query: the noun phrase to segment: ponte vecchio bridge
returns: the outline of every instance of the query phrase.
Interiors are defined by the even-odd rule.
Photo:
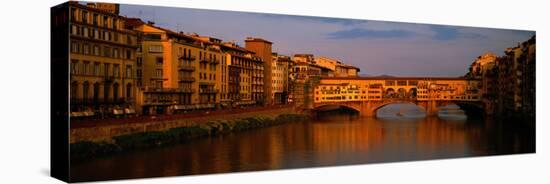
[[[312,103],[305,106],[316,111],[338,107],[344,107],[353,109],[359,112],[361,116],[375,116],[377,110],[389,104],[402,103],[408,103],[416,105],[424,110],[427,116],[436,115],[441,107],[451,104],[455,104],[466,110],[477,109],[482,113],[488,108],[482,103],[481,98],[483,94],[481,81],[463,78],[425,77],[322,77],[318,83],[314,85]]]

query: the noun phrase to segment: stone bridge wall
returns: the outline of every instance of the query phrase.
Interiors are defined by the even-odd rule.
[[[372,117],[376,115],[376,111],[381,108],[387,105],[391,104],[404,103],[408,103],[413,104],[425,110],[427,116],[432,116],[437,115],[438,111],[439,111],[439,107],[445,106],[451,104],[459,104],[463,102],[447,101],[434,101],[436,100],[428,101],[424,101],[402,100],[385,100],[383,101],[353,101],[335,102],[331,102],[317,103],[313,104],[313,109],[317,109],[324,106],[328,106],[332,105],[337,106],[344,106],[355,110],[359,112],[360,116]],[[469,102],[469,104],[474,104],[478,106],[483,109],[483,104],[479,103],[473,103]]]

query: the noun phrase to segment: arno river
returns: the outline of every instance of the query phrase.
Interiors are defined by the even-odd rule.
[[[310,122],[297,122],[220,136],[195,140],[177,145],[110,156],[73,164],[71,170],[72,180],[77,181],[184,175],[294,168],[389,162],[494,155],[535,152],[535,125],[527,126],[525,122],[516,122],[496,120],[492,118],[482,118],[476,119],[468,118],[458,110],[451,109],[437,117],[419,117],[416,109],[402,105],[391,105],[378,111],[378,118],[359,117],[351,112],[340,110],[321,113],[317,119]]]

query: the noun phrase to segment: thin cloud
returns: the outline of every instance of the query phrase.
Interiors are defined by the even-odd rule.
[[[436,40],[443,41],[454,40],[462,38],[475,39],[483,39],[487,38],[487,36],[482,34],[466,32],[462,32],[459,27],[443,26],[435,25],[431,25],[430,28],[435,34],[432,38]]]
[[[256,16],[260,15],[261,16],[267,18],[275,19],[275,20],[279,21],[282,19],[292,20],[299,21],[303,21],[316,22],[332,24],[347,26],[352,26],[362,24],[369,22],[366,20],[353,19],[335,18],[322,17],[306,16],[285,15],[281,14],[270,14],[250,13],[246,13],[248,14],[252,14]]]
[[[354,29],[343,30],[332,32],[327,34],[327,38],[332,39],[346,39],[367,38],[407,38],[412,36],[416,33],[410,31],[404,30],[373,30],[358,28],[352,28]]]

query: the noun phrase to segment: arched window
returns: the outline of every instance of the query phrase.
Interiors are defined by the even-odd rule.
[[[89,87],[89,81],[88,83],[87,81],[83,83],[83,98],[84,100],[88,100],[89,98],[89,89],[90,85]]]
[[[131,98],[132,96],[132,85],[133,84],[129,83],[126,85],[126,97],[125,97],[127,100]]]
[[[99,99],[100,85],[100,84],[96,82],[95,84],[94,82],[93,89],[93,99],[94,103],[97,103]]]
[[[119,97],[119,84],[117,83],[116,82],[113,86],[113,99],[115,102],[118,101]]]
[[[109,101],[110,97],[110,93],[109,95],[110,89],[110,85],[108,84],[104,84],[104,89],[103,87],[104,91],[103,89],[104,96],[103,94],[104,99],[106,102]]]
[[[78,83],[77,81],[73,81],[70,86],[70,96],[71,94],[70,98],[78,98]]]

